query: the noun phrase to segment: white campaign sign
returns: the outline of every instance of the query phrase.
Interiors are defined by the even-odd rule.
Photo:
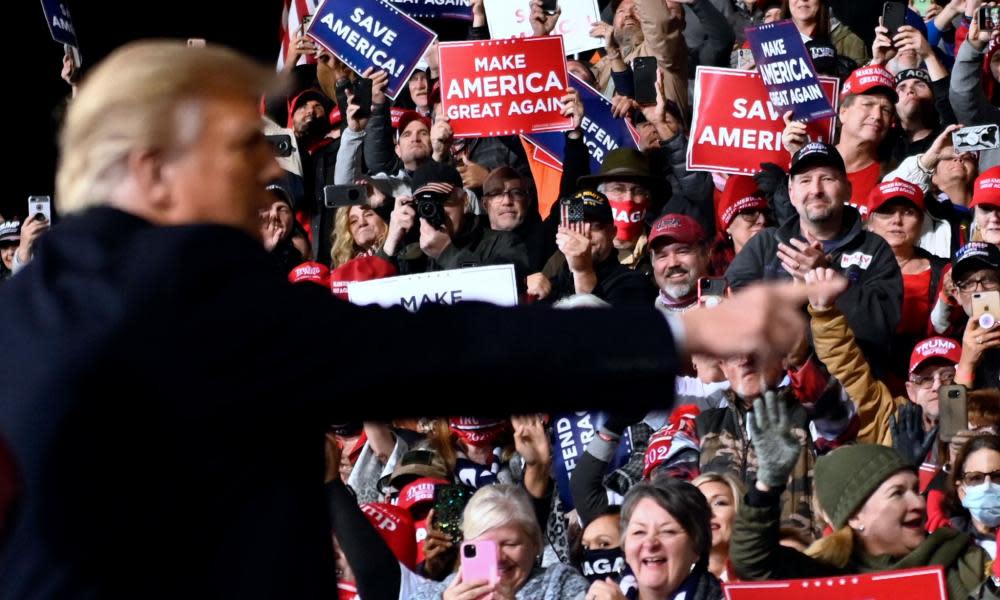
[[[517,306],[518,297],[514,266],[509,264],[439,271],[412,275],[392,277],[363,282],[348,283],[348,297],[351,302],[360,305],[375,304],[385,307],[401,306],[415,312],[426,303],[453,305],[461,302],[472,301],[486,302],[502,306]]]
[[[564,0],[559,3],[562,13],[551,35],[562,35],[566,54],[571,55],[603,47],[603,39],[589,36],[590,26],[601,19],[597,0]],[[532,32],[529,20],[530,13],[529,0],[485,0],[485,8],[491,39],[531,36]]]

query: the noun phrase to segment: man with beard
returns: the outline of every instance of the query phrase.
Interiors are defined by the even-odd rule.
[[[954,122],[952,113],[950,122],[943,114],[939,114],[935,93],[932,88],[933,82],[930,74],[925,69],[907,69],[897,73],[895,77],[896,89],[899,99],[896,105],[896,113],[899,119],[897,135],[892,151],[892,162],[898,163],[910,156],[926,152],[943,129],[949,124]],[[945,93],[943,102],[947,105],[947,94]],[[940,78],[948,76],[946,72]]]
[[[757,474],[758,458],[749,438],[747,420],[753,418],[753,402],[768,390],[777,390],[779,401],[786,403],[793,433],[801,445],[799,456],[782,497],[782,523],[803,530],[811,536],[814,524],[811,507],[811,472],[816,458],[808,431],[808,415],[790,387],[779,387],[785,375],[781,357],[760,361],[745,356],[726,359],[721,362],[721,367],[731,387],[724,392],[725,402],[721,407],[706,409],[695,418],[695,426],[700,445],[699,465],[701,472],[729,472],[748,486],[753,486]]]
[[[790,199],[799,216],[777,228],[769,228],[754,236],[734,259],[726,273],[729,285],[736,289],[756,280],[790,278],[801,281],[811,268],[826,267],[836,269],[847,277],[851,286],[838,300],[837,304],[856,333],[869,362],[877,362],[892,337],[899,319],[902,296],[902,276],[891,249],[882,238],[864,230],[858,210],[844,204],[852,193],[844,162],[836,148],[821,142],[811,142],[793,156],[789,179]]]
[[[659,289],[655,304],[659,308],[672,312],[682,312],[697,305],[697,283],[700,278],[709,275],[710,260],[705,236],[701,227],[694,219],[681,214],[668,214],[659,218],[652,226],[649,238],[649,243],[654,279]]]
[[[599,89],[610,97],[613,91],[611,74],[614,66],[616,72],[624,71],[634,58],[642,56],[656,57],[664,78],[664,87],[667,98],[677,103],[684,115],[689,114],[689,107],[687,80],[688,70],[688,51],[683,39],[684,11],[674,3],[661,0],[616,0],[610,4],[614,11],[613,26],[600,22],[594,24],[590,32],[592,36],[604,38],[606,54],[595,66]]]

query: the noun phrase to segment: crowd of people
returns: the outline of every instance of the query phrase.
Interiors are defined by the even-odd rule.
[[[628,388],[592,415],[598,425],[578,455],[566,456],[554,426],[561,415],[481,416],[504,407],[479,405],[470,389],[467,415],[337,423],[326,434],[326,488],[340,598],[668,600],[718,600],[725,582],[821,577],[938,565],[944,569],[949,598],[995,598],[1000,571],[994,570],[1000,521],[1000,314],[1000,270],[1000,148],[960,153],[951,134],[966,126],[1000,124],[1000,29],[981,30],[978,14],[998,7],[978,0],[913,3],[892,39],[880,19],[881,5],[817,0],[601,0],[603,19],[590,29],[603,48],[568,58],[568,70],[610,99],[614,114],[638,131],[638,148],[616,148],[593,173],[581,126],[586,113],[578,91],[568,88],[560,103],[570,120],[560,172],[535,160],[531,143],[517,136],[456,138],[442,110],[435,45],[395,101],[387,96],[388,75],[372,69],[357,74],[302,32],[292,35],[283,64],[291,89],[267,93],[259,105],[267,125],[292,131],[294,151],[280,159],[284,170],[267,188],[271,206],[260,214],[259,233],[276,269],[294,285],[325,289],[344,300],[349,282],[486,265],[513,265],[520,302],[574,310],[580,307],[654,307],[673,315],[705,309],[700,286],[707,278],[724,279],[727,293],[767,279],[836,284],[812,288],[805,307],[810,329],[789,354],[693,355],[657,412],[630,409]],[[805,124],[786,117],[782,139],[789,165],[764,164],[753,177],[687,170],[685,156],[694,103],[692,79],[697,66],[753,69],[744,28],[785,19],[795,24],[819,72],[841,79],[835,145],[809,139]],[[0,281],[19,276],[51,224],[38,214],[0,220]],[[631,62],[647,55],[657,61],[656,103],[640,104],[632,97]],[[497,549],[494,579],[468,579],[461,569],[468,543]],[[490,39],[483,0],[472,0],[472,27],[429,21],[445,38]],[[546,13],[542,0],[523,0],[535,36],[551,35],[560,12]],[[957,431],[945,431],[950,401],[960,393],[968,408]],[[371,107],[355,102],[354,81],[370,79]],[[363,196],[331,205],[327,196],[353,185]],[[582,220],[562,223],[564,201],[581,210]],[[630,345],[630,323],[621,322],[619,344]]]

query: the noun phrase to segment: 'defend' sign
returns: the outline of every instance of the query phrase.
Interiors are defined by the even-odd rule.
[[[831,102],[825,96],[810,56],[794,23],[788,20],[746,29],[746,34],[761,78],[768,91],[769,100],[776,110],[782,113],[793,110],[792,120],[810,122],[835,115]]]
[[[309,25],[306,33],[326,48],[359,75],[370,67],[387,72],[389,77],[386,94],[394,100],[436,37],[435,33],[384,0],[326,0],[318,8]]]
[[[560,100],[568,88],[568,76],[561,37],[556,36],[444,43],[439,44],[439,66],[442,106],[456,137],[477,137],[566,130],[572,128],[572,119],[563,116]]]
[[[761,163],[767,162],[776,164],[787,170],[790,165],[790,155],[783,145],[781,139],[785,125],[780,111],[771,104],[767,90],[757,72],[742,70],[698,66],[695,81],[694,112],[687,152],[687,170],[692,171],[705,171],[747,175],[759,172]],[[807,135],[811,141],[833,142],[834,117],[807,123]],[[836,78],[819,77],[826,98],[836,105],[839,83]]]

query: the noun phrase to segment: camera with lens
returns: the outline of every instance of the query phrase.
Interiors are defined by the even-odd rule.
[[[270,142],[277,157],[288,157],[292,155],[293,147],[290,135],[284,134],[279,135],[267,135],[266,137],[269,143]]]
[[[446,194],[436,191],[428,190],[424,190],[415,194],[413,200],[415,210],[417,217],[424,219],[435,229],[439,229],[443,227],[445,223],[445,215],[443,207],[447,198]]]

